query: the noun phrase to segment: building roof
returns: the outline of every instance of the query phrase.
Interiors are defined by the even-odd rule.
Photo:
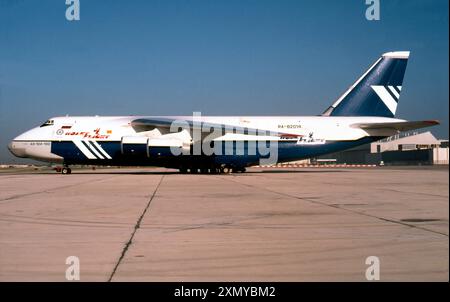
[[[376,142],[376,144],[391,144],[393,143],[397,145],[404,144],[412,144],[435,145],[439,145],[440,141],[434,137],[434,135],[429,131],[421,133],[408,135],[398,138],[395,137],[395,136],[382,141]]]

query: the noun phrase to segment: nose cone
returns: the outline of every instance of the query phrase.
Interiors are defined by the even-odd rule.
[[[21,146],[21,144],[17,142],[13,141],[12,141],[8,144],[8,148],[11,153],[17,157],[26,157],[26,150],[24,146]]]

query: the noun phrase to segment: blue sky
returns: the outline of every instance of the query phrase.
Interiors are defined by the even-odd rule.
[[[65,0],[0,0],[0,162],[17,162],[7,151],[6,145],[15,136],[52,116],[63,115],[190,115],[194,111],[201,111],[203,115],[317,115],[337,99],[383,52],[395,50],[411,50],[411,55],[396,116],[410,120],[439,119],[443,124],[431,130],[438,138],[448,138],[449,87],[448,0],[381,0],[381,21],[365,20],[366,0],[304,0],[229,0],[223,1],[171,0],[155,1],[81,0],[81,21],[69,22],[65,19]]]

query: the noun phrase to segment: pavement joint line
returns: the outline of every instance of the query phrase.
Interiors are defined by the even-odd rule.
[[[81,223],[73,223],[75,222],[67,223],[59,223],[53,222],[26,220],[2,218],[0,214],[0,222],[8,222],[25,224],[40,225],[45,225],[50,226],[50,225],[62,227],[61,226],[71,227],[86,228],[109,228],[107,229],[116,228],[122,228],[122,229],[127,227],[129,226],[110,224],[109,225],[103,224],[98,225],[100,224]]]
[[[260,189],[283,196],[306,201],[311,203],[329,207],[342,210],[353,213],[368,217],[375,218],[382,221],[398,224],[409,227],[418,229],[429,232],[447,237],[449,237],[448,234],[436,231],[430,229],[415,225],[399,221],[394,220],[373,215],[366,213],[361,212],[354,210],[332,205],[326,203],[308,199],[286,193],[279,192],[265,188],[259,187],[255,185],[246,184],[236,181],[233,179],[226,179],[224,176],[219,178],[225,179],[244,186]],[[235,179],[237,176],[232,175]]]
[[[146,213],[160,186],[163,180],[165,175],[162,175],[152,194],[143,211],[137,221],[134,227],[134,229],[129,239],[123,248],[120,256],[107,282],[111,282],[115,274],[125,255],[132,243],[132,241],[138,229],[140,228],[142,220]]]
[[[113,176],[111,177],[106,179],[100,178],[102,179],[98,179],[80,182],[79,183],[61,186],[60,187],[50,188],[42,191],[34,192],[23,194],[15,195],[1,199],[0,198],[0,202],[6,201],[10,201],[18,198],[47,193],[51,193],[51,192],[72,187],[86,184],[101,181],[105,181],[115,177],[117,176]],[[62,176],[65,177],[71,177],[69,176]]]
[[[130,225],[130,223],[119,222],[105,221],[107,222],[99,221],[81,220],[61,219],[45,217],[36,217],[36,218],[29,216],[9,214],[4,213],[0,213],[0,221],[5,217],[7,219],[11,219],[11,221],[19,221],[23,223],[27,223],[28,222],[33,223],[37,222],[48,223],[53,223],[56,225],[59,223],[68,223],[92,225],[121,225],[125,227]]]
[[[420,192],[411,192],[398,190],[392,189],[382,189],[384,190],[394,192],[400,193],[415,194],[430,196],[436,197],[440,197],[447,198],[448,200],[448,196],[441,195],[437,194],[426,193]]]

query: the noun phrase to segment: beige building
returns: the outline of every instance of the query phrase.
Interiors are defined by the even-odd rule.
[[[403,136],[393,136],[388,138],[381,141],[375,142],[371,144],[371,153],[378,153],[388,151],[404,151],[413,150],[430,149],[437,148],[441,145],[441,141],[435,138],[431,132],[428,131],[423,133],[411,133],[403,134]]]
[[[449,155],[448,140],[437,140],[430,131],[422,133],[415,132],[403,133],[369,144],[364,145],[348,150],[321,156],[310,161],[315,164],[353,164],[398,165],[426,165],[449,164]]]

